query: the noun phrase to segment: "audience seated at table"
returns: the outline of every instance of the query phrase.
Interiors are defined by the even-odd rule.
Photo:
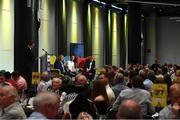
[[[38,86],[33,85],[33,88],[28,87],[26,82],[21,76],[18,72],[14,71],[12,75],[4,71],[0,72],[0,85],[1,83],[0,92],[0,118],[25,119],[27,115],[29,119],[36,118],[51,119],[49,118],[59,119],[57,118],[68,119],[79,119],[85,117],[90,120],[92,115],[92,119],[116,119],[130,119],[132,118],[141,119],[153,116],[159,115],[159,119],[171,119],[175,118],[179,119],[179,89],[180,80],[178,75],[179,67],[178,65],[166,65],[168,64],[161,65],[159,64],[158,68],[155,73],[150,65],[144,65],[138,64],[130,65],[126,68],[109,65],[101,68],[95,69],[93,63],[90,63],[88,69],[92,67],[96,70],[96,74],[97,80],[88,78],[85,67],[87,64],[84,63],[84,66],[80,69],[78,64],[76,70],[77,74],[75,76],[71,76],[68,71],[64,71],[63,76],[52,76],[52,82],[50,79],[50,74],[47,72],[43,72],[41,76],[41,81]],[[167,106],[163,108],[160,112],[156,110],[157,114],[153,115],[155,112],[154,106],[153,108],[151,99],[154,88],[153,86],[154,82],[156,84],[166,84],[170,86],[169,89],[169,99],[167,99]],[[57,58],[57,62],[55,66],[59,69],[63,70],[63,66],[59,67],[62,62],[65,70],[68,65],[63,61],[63,56],[62,54],[59,61]],[[19,104],[19,98],[21,98],[21,93],[26,89],[25,96],[26,98],[22,99]],[[18,87],[14,88],[11,80],[13,79],[17,84]],[[32,95],[31,91],[32,89],[39,92],[34,99],[35,91]],[[85,58],[78,58],[85,60],[90,57]],[[29,118],[29,114],[33,112],[33,113]],[[47,99],[54,97],[48,101]],[[48,81],[51,83],[47,85]],[[8,112],[9,110],[14,112]],[[27,101],[31,98],[29,102]],[[13,114],[15,112],[16,116]],[[103,117],[100,115],[104,115]],[[169,85],[173,84],[172,86]]]

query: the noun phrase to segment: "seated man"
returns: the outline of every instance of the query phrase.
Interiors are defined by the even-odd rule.
[[[128,88],[125,84],[124,77],[125,76],[121,73],[116,73],[114,77],[114,85],[111,87],[115,95],[115,98],[117,98],[117,97],[121,91]]]
[[[55,77],[53,78],[52,79],[52,86],[49,86],[47,90],[47,91],[56,93],[57,94],[61,96],[62,92],[61,90],[60,92],[60,89],[62,85],[62,80],[60,78],[56,77]]]
[[[59,96],[57,94],[50,92],[43,92],[39,93],[34,99],[33,102],[33,106],[35,110],[34,111],[30,116],[28,119],[31,120],[39,119],[43,120],[52,119],[56,119],[58,114],[58,111],[60,106],[59,101],[60,103]]]
[[[4,120],[11,119],[26,119],[26,116],[24,111],[20,104],[19,105],[18,98],[19,98],[16,88],[12,87],[14,86],[6,85],[1,85],[0,88],[0,107],[1,111],[0,114],[1,112],[0,118],[1,120],[4,119]]]
[[[62,75],[63,73],[65,75],[67,71],[66,66],[64,59],[64,55],[61,54],[56,60],[54,64],[54,69],[59,69]]]
[[[119,119],[142,119],[141,108],[140,106],[136,101],[132,100],[126,100],[122,102],[120,106],[116,116],[118,120]]]
[[[19,72],[14,71],[13,73],[12,71],[12,77],[17,83],[17,89],[19,94],[23,94],[24,91],[27,90],[27,83],[25,79],[21,76]]]
[[[114,103],[115,99],[115,95],[109,84],[109,77],[107,72],[101,72],[99,75],[99,80],[103,81],[105,85],[106,89],[106,90],[110,104],[111,105]]]
[[[87,59],[86,63],[85,64],[85,69],[87,80],[88,78],[91,82],[94,78],[96,73],[95,66],[95,60],[94,56],[91,56],[89,60]]]
[[[128,100],[131,99],[137,101],[141,106],[141,112],[144,117],[148,115],[151,115],[155,113],[155,110],[153,106],[152,105],[151,96],[149,92],[145,90],[141,89],[142,84],[143,86],[143,81],[141,77],[138,75],[137,75],[132,78],[132,86],[134,87],[127,89],[126,89],[122,91],[121,92],[117,98],[114,104],[113,103],[113,108],[111,108],[115,111],[117,111],[119,106],[124,100]]]
[[[69,106],[73,101],[74,104],[72,106],[75,104],[76,105],[78,105],[78,110],[77,110],[78,112],[81,108],[85,108],[85,105],[83,101],[84,99],[87,103],[86,99],[89,98],[90,98],[90,93],[91,91],[88,85],[88,81],[86,77],[85,76],[81,74],[77,74],[75,78],[75,83],[73,84],[68,85],[63,91],[67,93],[67,94],[64,98],[63,100],[61,95],[62,102],[61,103],[62,109],[63,107],[62,111],[67,112],[69,112],[70,109]],[[81,99],[82,97],[82,100],[81,100],[75,98],[80,98]],[[81,101],[80,103],[76,104],[77,102]],[[73,106],[71,110],[72,110],[73,112]],[[76,99],[76,103],[74,100]],[[77,109],[77,107],[74,108],[75,109]],[[73,114],[73,118],[75,118],[74,116]]]
[[[178,83],[176,83],[171,86],[170,87],[169,91],[171,104],[167,106],[163,109],[160,111],[159,116],[160,119],[180,119],[180,84]]]
[[[43,91],[47,91],[47,89],[50,85],[51,87],[52,82],[51,84],[52,81],[50,80],[50,76],[48,72],[46,71],[44,72],[43,72],[41,76],[41,80],[37,87],[37,91],[38,93]]]
[[[88,82],[86,77],[85,76],[81,74],[77,74],[75,79],[75,83],[68,86],[64,89],[62,90],[68,94],[67,97],[66,95],[62,102],[61,106],[63,107],[65,103],[66,104],[69,100],[70,101],[76,98],[78,94],[80,94],[87,98],[91,97],[90,96],[90,88],[88,86]]]

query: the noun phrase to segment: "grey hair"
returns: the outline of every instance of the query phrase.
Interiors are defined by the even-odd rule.
[[[3,90],[4,89],[8,90],[8,96],[14,96],[16,102],[17,101],[19,100],[19,96],[17,91],[16,88],[10,85],[2,85],[0,86]]]
[[[116,83],[120,83],[124,82],[124,75],[121,73],[116,73],[114,77]]]
[[[62,80],[58,77],[54,77],[52,80],[53,83],[54,79],[57,80],[59,80],[60,84],[62,84]]]
[[[57,104],[57,103],[59,100],[59,96],[57,94],[50,92],[42,92],[40,93],[34,98],[33,103],[34,108],[37,110],[43,107],[44,105],[49,104],[53,105]]]

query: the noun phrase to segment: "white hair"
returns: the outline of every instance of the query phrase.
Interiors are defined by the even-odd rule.
[[[50,92],[42,92],[40,93],[35,97],[33,101],[33,105],[36,110],[42,108],[44,105],[49,104],[53,105],[57,104],[58,101],[59,103],[59,96],[57,94]]]
[[[52,82],[56,80],[57,80],[61,83],[59,84],[62,84],[62,80],[58,77],[54,77],[52,80]]]

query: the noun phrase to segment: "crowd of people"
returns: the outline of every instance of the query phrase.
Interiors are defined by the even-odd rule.
[[[180,67],[177,65],[168,64],[160,65],[157,60],[156,63],[152,65],[144,65],[138,64],[134,65],[130,65],[125,68],[109,65],[103,67],[97,70],[95,68],[95,58],[90,56],[89,60],[84,65],[84,67],[77,69],[75,60],[75,56],[71,56],[69,61],[65,62],[63,55],[60,55],[55,62],[54,68],[59,70],[62,76],[57,74],[52,76],[50,72],[45,71],[41,73],[40,81],[36,87],[35,85],[35,93],[31,96],[29,90],[29,77],[25,78],[20,72],[14,71],[11,73],[2,69],[0,72],[0,119],[50,119],[126,119],[145,119],[149,118],[153,119],[153,114],[158,113],[157,119],[180,119]],[[163,106],[157,107],[152,105],[153,84],[163,84],[167,85],[167,94],[168,92],[167,106]],[[27,108],[31,108],[30,112]]]

